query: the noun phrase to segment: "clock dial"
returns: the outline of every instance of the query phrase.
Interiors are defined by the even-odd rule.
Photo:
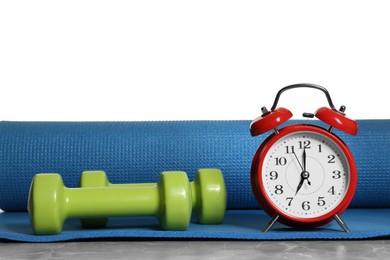
[[[268,198],[267,200],[284,215],[300,218],[314,218],[322,216],[334,210],[343,200],[348,190],[350,182],[350,171],[347,157],[343,151],[333,140],[326,136],[316,132],[310,131],[299,131],[285,135],[274,143],[268,150],[264,157],[261,167],[261,175],[263,191]]]

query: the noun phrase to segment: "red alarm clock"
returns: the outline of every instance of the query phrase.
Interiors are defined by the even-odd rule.
[[[345,117],[345,105],[338,110],[334,106],[328,91],[321,86],[310,84],[296,84],[282,88],[277,94],[273,106],[269,112],[264,106],[262,109],[263,115],[252,122],[250,128],[252,136],[260,135],[269,131],[274,131],[260,146],[253,159],[251,171],[251,181],[253,193],[264,211],[272,217],[264,232],[268,231],[277,221],[289,226],[299,228],[314,228],[325,224],[335,219],[345,231],[349,232],[347,225],[340,217],[343,211],[348,207],[355,193],[357,182],[357,168],[352,154],[347,145],[331,130],[335,128],[352,135],[356,135],[358,128],[356,121]],[[288,109],[276,106],[281,94],[286,90],[303,87],[312,88],[322,91],[326,96],[330,107],[321,107],[313,114],[304,112],[303,117],[314,117],[331,126],[327,129],[309,124],[295,124],[286,126],[280,129],[277,128],[293,116]]]

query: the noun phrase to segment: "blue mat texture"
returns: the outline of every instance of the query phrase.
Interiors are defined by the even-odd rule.
[[[250,170],[252,158],[258,147],[267,136],[251,137],[249,133],[250,121],[191,121],[155,122],[0,122],[0,208],[7,212],[0,214],[0,238],[21,241],[47,242],[83,238],[127,237],[186,238],[261,239],[337,239],[381,237],[390,235],[390,144],[390,120],[358,120],[359,128],[358,136],[354,137],[335,130],[350,148],[355,158],[358,170],[358,187],[350,208],[343,215],[352,232],[349,234],[342,232],[335,222],[323,227],[308,231],[299,231],[279,225],[266,235],[260,231],[270,219],[260,209],[253,196],[250,183]],[[97,230],[81,230],[78,220],[68,220],[61,235],[53,236],[33,236],[26,210],[29,187],[34,174],[48,172],[62,174],[66,187],[77,187],[81,172],[87,170],[105,170],[112,183],[133,183],[156,182],[161,172],[171,170],[185,170],[192,180],[197,168],[220,168],[224,174],[228,195],[228,212],[223,225],[200,225],[193,223],[187,231],[181,232],[161,231],[156,220],[152,218],[127,218],[110,220],[108,228]],[[292,121],[288,123],[309,123],[306,121]],[[309,122],[326,127],[316,120]]]

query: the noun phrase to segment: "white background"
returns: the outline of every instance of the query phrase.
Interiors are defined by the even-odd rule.
[[[226,1],[85,1],[1,1],[0,9],[0,120],[156,120],[225,119],[252,119],[258,116],[263,105],[270,107],[277,91],[283,86],[295,83],[308,82],[322,85],[328,89],[336,106],[347,105],[347,115],[353,118],[390,118],[389,95],[386,91],[390,85],[389,69],[390,57],[390,4],[385,1],[312,1]],[[311,112],[327,103],[322,93],[311,90],[299,90],[284,93],[279,104],[292,110],[298,119],[303,111]]]

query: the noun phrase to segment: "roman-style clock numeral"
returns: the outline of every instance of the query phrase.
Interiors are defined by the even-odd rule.
[[[270,174],[270,180],[277,180],[278,178],[278,173],[275,171],[271,171]]]
[[[311,207],[310,206],[310,201],[303,201],[302,205],[302,209],[305,211],[309,211]]]
[[[335,179],[340,179],[341,177],[341,171],[337,170],[335,170],[334,169],[332,178]]]
[[[284,147],[286,148],[286,154],[294,154],[295,153],[293,144],[292,146],[288,146]]]
[[[277,195],[283,194],[283,186],[281,185],[276,185],[275,188],[275,194],[279,194]]]
[[[318,200],[317,205],[320,206],[324,206],[326,203],[324,199],[324,197],[318,197]]]
[[[333,155],[328,155],[328,160],[329,158],[328,163],[335,163],[335,157],[337,156]]]
[[[309,149],[311,148],[310,144],[311,146],[311,141],[307,140],[303,140],[305,141],[301,141],[297,142],[299,143],[299,149]]]
[[[292,200],[293,202],[293,197],[287,197],[286,199],[288,202],[288,206],[291,206]]]
[[[288,160],[284,157],[276,157],[275,160],[275,165],[277,166],[281,165],[282,166],[286,165],[287,161]]]

